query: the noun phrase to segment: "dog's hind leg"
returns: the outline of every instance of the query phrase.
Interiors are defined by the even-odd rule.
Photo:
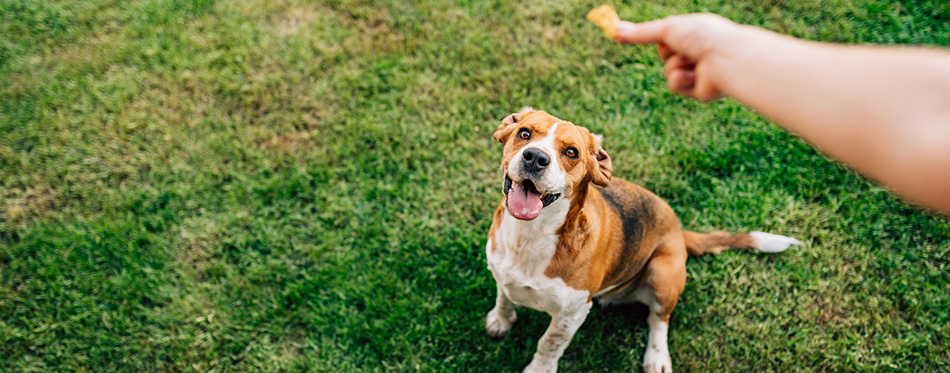
[[[645,271],[643,280],[634,293],[636,300],[648,306],[650,313],[648,317],[649,332],[648,341],[644,355],[643,369],[646,373],[663,373],[672,372],[672,365],[667,342],[670,316],[685,286],[686,275],[685,266],[686,257],[684,249],[674,250],[661,248],[657,250]]]

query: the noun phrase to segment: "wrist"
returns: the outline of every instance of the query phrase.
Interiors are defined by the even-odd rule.
[[[797,39],[787,37],[759,27],[733,23],[717,37],[717,45],[709,51],[708,55],[710,75],[713,84],[726,96],[742,96],[742,90],[751,84],[758,85],[748,80],[759,80],[756,74],[763,65],[771,65],[766,61],[775,58],[781,58],[796,49],[797,44],[804,43]]]

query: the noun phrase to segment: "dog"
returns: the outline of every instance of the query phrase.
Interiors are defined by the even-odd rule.
[[[504,196],[493,216],[486,245],[487,263],[497,286],[496,306],[486,316],[487,334],[495,339],[504,336],[516,320],[515,306],[524,306],[548,313],[553,318],[525,372],[554,372],[565,349],[591,309],[593,299],[602,305],[638,302],[648,306],[649,337],[642,365],[646,372],[673,372],[667,342],[670,316],[685,285],[687,256],[721,252],[728,248],[750,248],[765,252],[778,252],[803,243],[793,238],[761,232],[734,234],[723,232],[699,233],[682,230],[674,211],[665,201],[645,188],[624,180],[611,178],[612,161],[602,146],[602,137],[591,133],[585,128],[557,118],[545,112],[527,107],[504,118],[493,137],[504,145],[501,168],[504,178]]]

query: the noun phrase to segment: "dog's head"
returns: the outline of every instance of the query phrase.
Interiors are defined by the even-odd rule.
[[[505,145],[501,168],[504,178],[505,205],[513,216],[522,220],[533,220],[539,216],[543,208],[563,198],[570,199],[590,183],[606,187],[611,177],[612,165],[608,154],[601,146],[601,137],[590,133],[587,129],[559,119],[545,112],[527,107],[504,118],[493,137]]]

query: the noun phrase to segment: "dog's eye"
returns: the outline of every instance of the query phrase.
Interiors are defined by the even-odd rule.
[[[564,154],[568,157],[572,159],[576,159],[578,155],[578,153],[577,149],[573,147],[568,147],[564,152]]]
[[[518,134],[518,137],[521,139],[526,140],[530,139],[531,136],[531,132],[527,129],[521,129]]]

